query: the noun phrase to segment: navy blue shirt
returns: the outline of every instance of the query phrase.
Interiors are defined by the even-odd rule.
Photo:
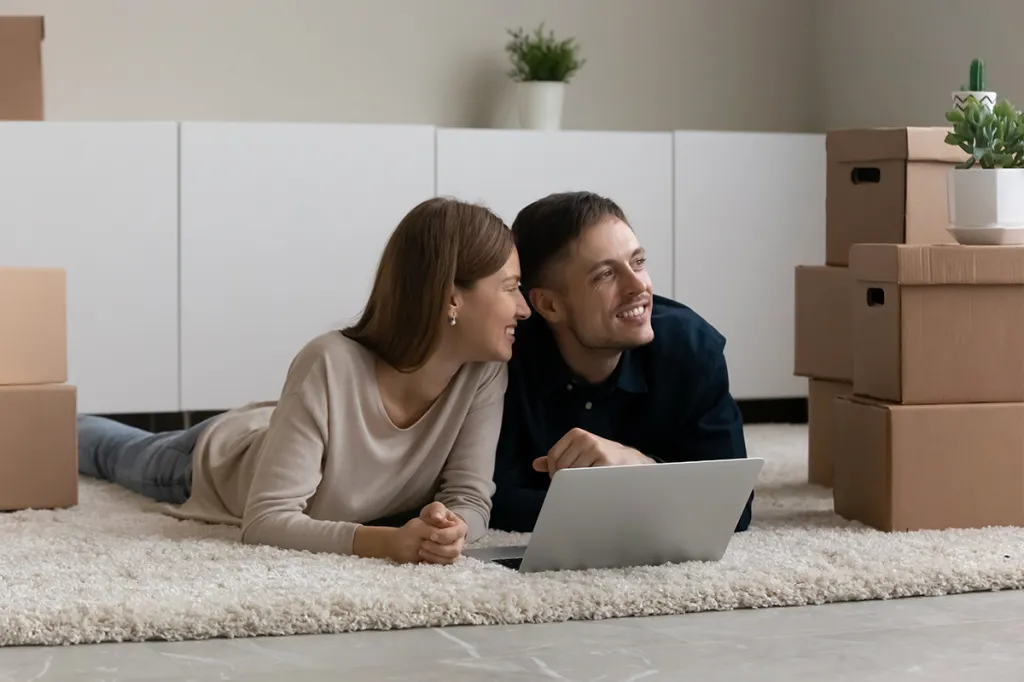
[[[535,312],[517,327],[497,454],[491,528],[517,532],[532,532],[551,480],[547,473],[533,471],[532,460],[546,455],[551,447],[571,429],[579,428],[637,450],[657,461],[674,462],[747,457],[741,413],[731,395],[724,351],[725,337],[686,305],[654,295],[651,316],[654,338],[648,345],[625,351],[614,373],[601,385],[592,385],[576,377],[563,360],[547,322]],[[747,530],[751,516],[752,494],[737,524],[737,531]]]

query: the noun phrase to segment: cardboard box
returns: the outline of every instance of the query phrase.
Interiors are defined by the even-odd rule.
[[[77,393],[75,386],[63,385],[0,386],[0,510],[45,509],[75,506],[78,501],[78,471],[76,415]]]
[[[905,243],[910,244],[951,243],[955,241],[948,232],[947,173],[952,166],[966,158],[964,151],[943,142],[948,128],[884,128],[829,131],[826,136],[827,171],[826,186],[826,264],[844,266],[849,263],[849,248],[856,243]]]
[[[852,384],[845,382],[835,382],[816,379],[810,379],[808,387],[808,482],[831,488],[834,478],[834,461],[837,436],[836,411],[836,397],[852,394]]]
[[[851,382],[853,377],[852,319],[853,301],[849,268],[826,266],[802,266],[795,267],[795,347],[794,372],[797,376]]]
[[[0,268],[0,385],[51,384],[65,383],[68,379],[66,303],[66,275],[63,270],[54,268]]]
[[[854,279],[854,393],[905,404],[944,404],[991,402],[1024,402],[1024,247],[1019,246],[903,245],[856,245],[851,251],[851,269]]]
[[[837,448],[834,463],[834,507],[838,515],[886,531],[932,530],[1024,525],[1024,403],[953,405],[894,405],[855,396],[836,397]]]
[[[44,38],[44,17],[0,17],[0,120],[44,120],[44,100],[42,46]]]

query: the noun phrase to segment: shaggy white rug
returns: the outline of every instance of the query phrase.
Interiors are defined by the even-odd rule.
[[[452,625],[558,621],[808,604],[1011,588],[1024,586],[1024,528],[887,534],[846,522],[833,514],[830,491],[806,485],[806,426],[748,426],[749,452],[767,459],[758,488],[753,529],[735,537],[723,561],[717,563],[528,575],[467,559],[452,567],[393,565],[385,562],[244,546],[235,542],[236,529],[174,520],[155,511],[145,500],[107,484],[82,479],[80,506],[72,510],[19,512],[0,516],[0,645],[61,644],[107,641],[255,636]],[[487,544],[511,543],[523,538],[496,533],[483,540]]]

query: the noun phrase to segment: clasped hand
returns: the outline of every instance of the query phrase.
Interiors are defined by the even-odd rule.
[[[418,517],[411,520],[399,529],[394,539],[393,552],[395,560],[404,563],[420,562],[442,564],[451,564],[461,555],[468,529],[464,520],[441,503],[435,501],[424,507]]]

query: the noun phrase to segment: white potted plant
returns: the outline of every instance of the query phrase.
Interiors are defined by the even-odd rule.
[[[997,98],[997,92],[987,90],[987,82],[985,70],[985,64],[982,59],[974,58],[970,67],[969,84],[964,86],[958,91],[952,93],[954,109],[963,111],[969,98],[973,97],[981,106],[990,110],[995,106]]]
[[[522,28],[508,31],[511,37],[505,48],[513,65],[508,74],[517,84],[516,96],[521,127],[529,129],[557,129],[561,127],[565,90],[571,78],[586,62],[579,57],[579,47],[574,38],[556,40],[553,32],[543,33],[543,23],[531,34],[526,34]]]
[[[960,148],[968,157],[950,169],[947,182],[947,200],[951,234],[960,244],[983,245],[1024,244],[1024,116],[1004,98],[989,109],[972,96],[966,98],[963,108],[954,107],[945,117],[953,126],[945,139],[946,143]]]

